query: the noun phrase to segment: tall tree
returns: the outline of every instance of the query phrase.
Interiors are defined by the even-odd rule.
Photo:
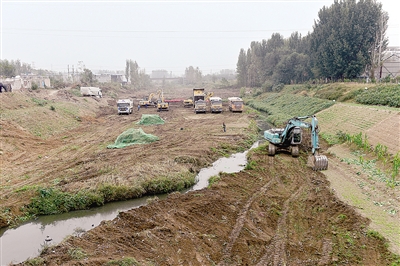
[[[247,84],[247,59],[245,50],[242,48],[240,51],[237,64],[237,70],[236,68],[237,74],[237,80],[238,86],[246,86]]]
[[[386,32],[388,27],[387,22],[388,24],[389,17],[387,12],[382,12],[379,21],[379,27],[377,33],[376,31],[376,36],[375,41],[372,47],[371,48],[372,53],[371,54],[371,62],[367,67],[367,72],[369,73],[369,77],[373,79],[376,75],[375,74],[375,69],[380,68],[378,69],[382,69],[383,62],[384,60],[383,56],[383,52],[387,49],[388,43],[388,39],[386,36]],[[378,78],[381,78],[381,71],[378,76]]]
[[[4,60],[0,60],[0,76],[3,76],[9,78],[14,77],[16,73],[16,69],[14,65],[7,60],[6,59]]]
[[[131,83],[135,89],[138,89],[140,84],[139,83],[139,67],[136,61],[129,60],[129,74]]]
[[[312,61],[319,75],[333,79],[356,78],[371,62],[371,48],[376,43],[377,33],[380,27],[382,16],[382,5],[374,0],[363,0],[356,2],[356,0],[335,0],[333,5],[329,7],[323,7],[318,14],[318,19],[314,24],[314,30],[311,36],[311,43]]]
[[[91,70],[85,68],[83,73],[81,75],[81,79],[80,77],[81,82],[88,85],[93,85],[91,84],[95,81],[94,80],[93,74]]]
[[[125,75],[125,77],[128,83],[130,80],[130,61],[132,60],[126,60]]]
[[[294,52],[291,54],[283,57],[278,63],[274,72],[273,79],[275,83],[282,83],[287,84],[303,82],[307,80],[311,77],[311,72],[309,66],[309,59],[307,55]]]
[[[189,67],[185,69],[185,82],[186,84],[190,84],[192,85],[201,83],[202,79],[202,73],[198,67],[194,68],[193,66],[189,66]]]

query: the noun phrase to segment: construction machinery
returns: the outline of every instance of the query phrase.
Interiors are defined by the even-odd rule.
[[[149,93],[151,94],[147,97],[144,97],[144,99],[139,101],[139,105],[142,106],[146,106],[157,107],[157,100],[154,100],[152,99],[156,97],[154,96],[159,96],[161,92],[162,91],[158,91],[155,93]]]
[[[242,112],[243,110],[243,100],[241,98],[237,97],[229,97],[228,99],[229,111],[234,112]]]
[[[203,100],[204,101],[205,99],[205,95],[204,88],[194,88],[193,91],[193,103],[194,103],[199,100]]]
[[[183,100],[184,107],[191,107],[195,104],[193,104],[193,100],[190,98],[188,99]]]
[[[210,106],[210,112],[213,113],[221,113],[223,110],[222,103],[222,99],[219,97],[209,97],[208,101]]]
[[[322,170],[326,170],[328,167],[328,161],[327,157],[318,153],[319,149],[318,132],[319,132],[317,119],[315,115],[310,116],[296,117],[289,120],[285,128],[277,128],[271,129],[264,131],[264,138],[269,142],[268,151],[268,155],[273,156],[280,150],[289,151],[293,157],[299,156],[299,146],[302,142],[302,128],[311,129],[311,137],[312,155],[309,160],[313,169],[317,171]],[[306,122],[303,120],[309,119],[307,118],[311,118],[311,123]]]
[[[194,105],[194,111],[196,114],[199,113],[206,113],[207,106],[205,101],[202,99],[200,99],[196,101]]]
[[[132,114],[133,108],[133,101],[129,99],[121,99],[117,100],[118,115],[123,114]]]
[[[159,99],[157,101],[157,111],[168,111],[169,109],[169,103],[164,100],[163,92],[162,90],[160,95],[159,93]]]

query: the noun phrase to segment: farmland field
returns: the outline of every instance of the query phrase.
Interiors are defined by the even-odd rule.
[[[351,134],[356,134],[360,133],[367,135],[370,144],[374,146],[381,144],[387,146],[390,153],[395,154],[400,150],[400,113],[399,109],[348,104],[339,103],[318,113],[319,123],[321,127],[321,132],[327,134],[336,135],[339,131]]]

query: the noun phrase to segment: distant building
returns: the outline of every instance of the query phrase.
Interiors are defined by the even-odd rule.
[[[151,74],[151,79],[155,79],[170,78],[172,77],[172,74],[169,74],[167,70],[153,70]]]
[[[33,84],[35,84],[40,88],[50,88],[51,86],[50,78],[49,77],[45,77],[33,75],[24,75],[22,76],[17,76],[12,78],[0,79],[0,82],[8,84],[11,84],[12,90],[15,91],[23,89],[29,89],[31,88]]]
[[[386,51],[383,53],[382,58],[383,63],[382,66],[375,69],[375,78],[377,79],[384,78],[388,76],[393,77],[400,77],[400,47],[388,47]]]
[[[116,74],[103,73],[99,74],[94,74],[95,79],[100,83],[108,83],[112,82],[125,84],[127,81],[124,74]]]

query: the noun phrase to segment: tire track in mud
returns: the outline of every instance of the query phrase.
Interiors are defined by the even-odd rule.
[[[278,220],[277,228],[276,228],[274,237],[272,238],[271,245],[267,246],[267,251],[264,255],[256,265],[257,266],[268,265],[279,266],[283,265],[287,265],[287,259],[285,251],[285,247],[287,242],[287,215],[290,209],[289,204],[296,199],[299,194],[304,191],[304,186],[300,186],[295,193],[291,193],[291,196],[284,202],[282,216]]]
[[[217,265],[222,265],[220,266],[229,265],[226,261],[231,257],[231,254],[232,248],[242,229],[244,225],[248,211],[251,205],[258,196],[262,193],[266,193],[267,189],[270,187],[274,180],[271,180],[266,184],[256,193],[254,193],[252,197],[248,200],[239,214],[234,227],[229,236],[229,241],[224,250],[223,249],[223,254],[221,260]]]

